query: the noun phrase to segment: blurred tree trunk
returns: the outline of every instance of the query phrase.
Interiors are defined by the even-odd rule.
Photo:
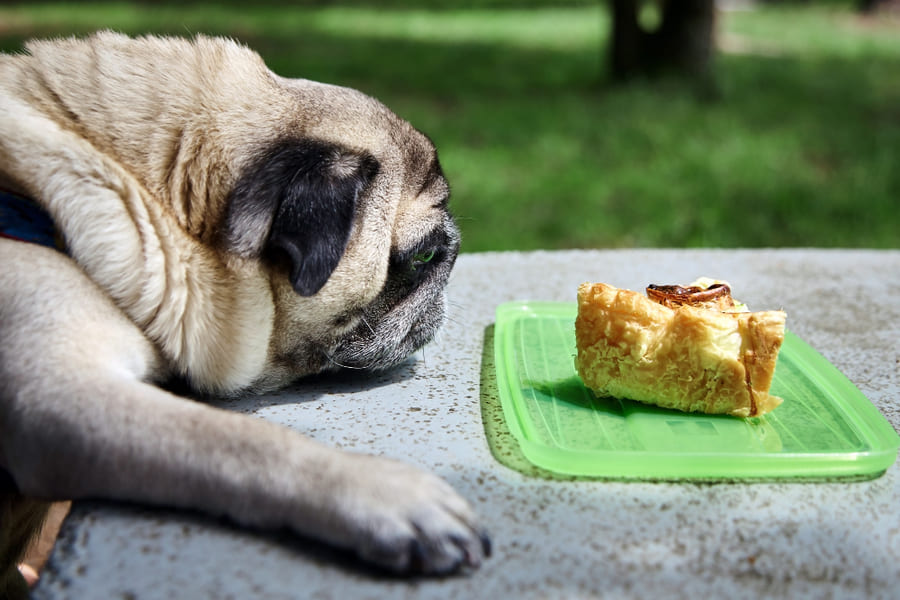
[[[665,73],[679,74],[705,82],[709,81],[712,72],[715,11],[715,0],[609,0],[613,24],[612,39],[609,51],[610,71],[614,80],[623,81],[642,76],[655,76]],[[641,6],[646,1],[657,1],[660,13],[659,27],[652,31],[646,31],[641,25],[639,17]]]
[[[858,4],[858,8],[861,12],[868,13],[874,12],[878,7],[882,0],[859,0]]]
[[[900,10],[900,2],[897,0],[859,0],[857,4],[859,10],[864,13],[873,14],[877,12],[881,9],[889,9]]]

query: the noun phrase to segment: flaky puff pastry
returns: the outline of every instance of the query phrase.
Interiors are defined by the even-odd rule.
[[[578,288],[578,312],[576,320],[576,368],[585,385],[599,395],[630,399],[684,411],[750,417],[765,414],[782,403],[782,399],[768,393],[773,377],[777,356],[784,338],[785,313],[781,311],[746,312],[724,312],[720,310],[686,305],[673,307],[661,305],[639,293],[599,283],[585,283]]]

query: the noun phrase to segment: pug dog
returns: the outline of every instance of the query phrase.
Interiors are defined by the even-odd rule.
[[[444,288],[459,249],[459,233],[448,210],[449,188],[431,141],[375,99],[351,89],[273,74],[255,53],[234,41],[200,36],[191,39],[125,36],[105,31],[89,37],[30,42],[24,53],[0,57],[0,190],[46,215],[62,250],[0,236],[0,473],[20,499],[102,498],[200,510],[252,528],[283,528],[337,546],[392,572],[444,574],[479,566],[491,546],[470,505],[441,479],[402,462],[332,449],[285,427],[212,407],[167,391],[167,382],[180,381],[199,395],[230,396],[274,390],[307,375],[342,368],[386,369],[397,364],[431,340],[444,318]]]

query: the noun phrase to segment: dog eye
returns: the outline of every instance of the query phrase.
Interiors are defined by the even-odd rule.
[[[428,263],[435,257],[436,251],[434,248],[429,250],[425,251],[414,254],[412,262],[412,266],[414,269]]]

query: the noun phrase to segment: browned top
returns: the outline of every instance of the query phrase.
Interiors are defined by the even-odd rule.
[[[652,300],[664,306],[671,308],[687,305],[703,308],[713,308],[724,311],[734,308],[734,303],[729,286],[722,283],[715,283],[706,289],[696,286],[685,287],[678,285],[660,285],[650,284],[646,289],[647,296]]]

